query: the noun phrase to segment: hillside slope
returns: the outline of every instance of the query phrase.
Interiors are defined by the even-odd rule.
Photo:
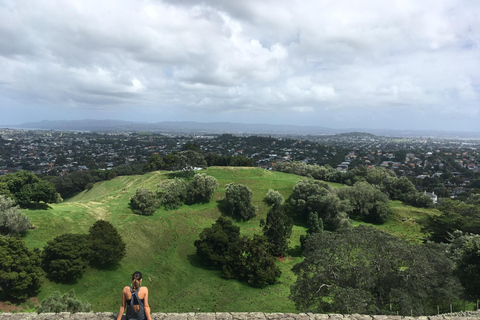
[[[127,245],[125,258],[116,269],[101,271],[88,267],[83,277],[76,284],[60,284],[52,282],[45,278],[39,296],[40,302],[56,290],[66,292],[74,288],[78,297],[91,303],[94,311],[116,311],[120,303],[122,287],[130,284],[129,280],[132,273],[138,270],[144,274],[144,285],[150,289],[150,302],[153,312],[229,311],[234,312],[254,311],[271,312],[296,312],[294,305],[288,298],[290,286],[295,280],[290,268],[302,259],[298,251],[299,237],[306,229],[298,225],[294,226],[289,255],[277,262],[282,270],[282,275],[277,284],[261,289],[252,288],[235,280],[221,279],[217,271],[203,268],[197,260],[193,243],[204,228],[211,226],[221,214],[216,204],[225,194],[225,184],[232,182],[246,184],[254,193],[254,204],[259,207],[258,216],[248,222],[236,222],[244,234],[260,233],[259,220],[265,218],[268,208],[262,201],[269,188],[276,190],[288,198],[296,182],[303,178],[295,175],[268,171],[256,168],[210,167],[204,172],[217,178],[220,186],[210,203],[182,207],[177,210],[167,211],[159,209],[151,216],[141,216],[133,214],[128,205],[130,198],[140,186],[153,190],[161,180],[170,178],[173,174],[166,172],[154,172],[139,176],[125,176],[98,183],[89,191],[85,191],[59,204],[53,204],[48,210],[25,210],[36,228],[28,232],[25,238],[27,246],[41,248],[50,240],[63,233],[87,233],[89,227],[98,219],[110,221],[119,231]],[[397,202],[391,204],[397,214],[383,227],[391,232],[417,241],[420,236],[416,213],[411,208]],[[421,211],[420,216],[430,214]]]

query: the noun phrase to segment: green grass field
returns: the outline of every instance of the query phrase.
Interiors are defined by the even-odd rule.
[[[296,279],[290,269],[303,258],[299,256],[299,236],[306,231],[303,226],[294,226],[291,241],[289,255],[277,262],[282,271],[282,275],[277,284],[262,289],[252,288],[235,280],[222,279],[217,271],[203,268],[197,260],[193,243],[205,227],[210,227],[221,214],[216,204],[225,194],[225,185],[230,182],[245,184],[254,192],[254,204],[259,207],[258,216],[246,222],[236,222],[244,234],[260,233],[259,220],[265,218],[268,208],[262,201],[269,188],[277,190],[287,199],[293,187],[303,177],[253,168],[211,167],[204,171],[218,179],[220,185],[210,203],[182,207],[177,210],[167,211],[159,209],[151,216],[141,216],[133,214],[128,205],[130,198],[141,185],[154,191],[160,181],[169,178],[170,172],[154,172],[139,176],[125,176],[98,183],[89,191],[85,191],[59,204],[53,204],[47,210],[23,210],[37,228],[28,232],[24,239],[30,248],[42,248],[47,242],[64,233],[87,233],[90,226],[98,219],[110,221],[119,231],[127,245],[126,256],[116,269],[101,271],[89,267],[82,278],[75,284],[61,284],[52,282],[45,278],[39,295],[40,302],[56,290],[67,292],[73,288],[79,298],[91,302],[94,311],[117,311],[120,304],[122,287],[130,285],[130,275],[137,270],[143,272],[144,284],[150,291],[150,304],[153,312],[186,312],[199,311],[256,312],[297,312],[294,305],[288,298],[290,287]],[[419,241],[422,236],[419,221],[434,211],[409,207],[399,202],[391,202],[395,214],[390,221],[378,227],[410,240]]]

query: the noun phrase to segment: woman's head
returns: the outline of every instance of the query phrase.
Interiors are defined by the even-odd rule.
[[[137,271],[132,274],[132,288],[135,292],[140,287],[141,279],[142,281],[142,276],[141,272]]]

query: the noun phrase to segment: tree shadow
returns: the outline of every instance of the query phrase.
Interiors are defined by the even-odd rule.
[[[52,207],[47,203],[31,203],[27,205],[26,204],[24,208],[28,210],[45,210],[52,209]]]
[[[299,245],[294,246],[296,247],[291,248],[287,251],[287,255],[291,257],[301,257],[303,256],[301,246]]]
[[[205,266],[201,261],[197,254],[189,254],[188,256],[187,254],[187,259],[192,266],[197,268],[201,268],[205,270],[218,271],[218,269],[214,267],[209,266]]]

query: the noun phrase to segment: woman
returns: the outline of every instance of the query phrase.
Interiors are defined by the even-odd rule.
[[[118,316],[116,320],[121,320],[126,306],[126,320],[151,320],[150,309],[148,302],[148,289],[145,287],[141,287],[142,277],[142,273],[138,271],[132,274],[132,283],[131,287],[126,286],[123,290],[122,297],[122,302]]]

